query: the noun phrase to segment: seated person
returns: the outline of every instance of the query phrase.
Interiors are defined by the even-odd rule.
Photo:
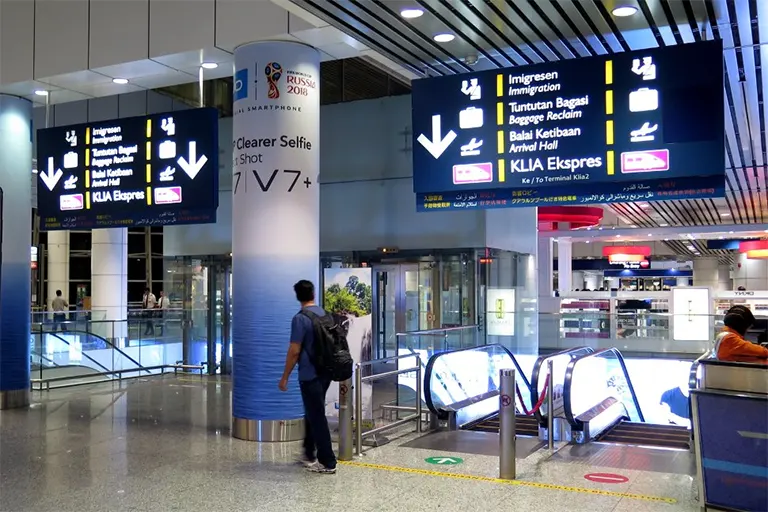
[[[724,321],[725,326],[720,334],[716,337],[715,350],[716,359],[720,360],[727,361],[745,357],[768,358],[768,349],[752,343],[744,339],[747,331],[755,320],[754,316],[750,310],[743,306],[733,306],[726,314]]]

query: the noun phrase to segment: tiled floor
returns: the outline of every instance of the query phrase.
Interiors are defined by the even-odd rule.
[[[691,476],[585,466],[572,461],[549,460],[550,454],[544,449],[518,462],[518,478],[526,485],[511,485],[492,481],[498,472],[498,459],[493,456],[460,454],[463,463],[451,466],[427,465],[424,458],[451,454],[401,446],[415,437],[407,432],[387,446],[368,450],[359,461],[370,466],[341,465],[336,476],[308,474],[291,462],[298,445],[247,443],[230,438],[229,382],[204,381],[192,376],[116,384],[107,384],[34,394],[35,405],[27,410],[0,411],[0,512],[94,511],[333,511],[508,510],[581,511],[697,511]],[[598,484],[583,479],[588,472],[621,473],[630,479],[624,484]],[[450,477],[444,473],[482,477],[488,481]],[[675,500],[675,503],[647,501],[645,495]]]

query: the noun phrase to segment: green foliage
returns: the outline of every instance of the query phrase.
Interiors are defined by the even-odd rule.
[[[347,287],[342,287],[337,284],[333,284],[325,290],[324,297],[324,310],[335,313],[348,313],[359,317],[371,314],[372,310],[372,290],[370,285],[366,285],[358,281],[352,290]]]

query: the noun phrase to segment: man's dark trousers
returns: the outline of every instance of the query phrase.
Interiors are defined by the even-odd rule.
[[[315,449],[317,450],[316,459],[327,468],[335,468],[337,463],[332,447],[331,438],[325,411],[325,397],[331,382],[329,378],[319,377],[312,380],[300,382],[300,388],[305,411],[305,419],[306,433],[304,443],[305,456],[310,460],[315,459]]]

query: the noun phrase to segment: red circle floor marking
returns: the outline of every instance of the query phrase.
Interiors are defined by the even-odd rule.
[[[622,475],[617,474],[605,473],[592,473],[584,475],[584,478],[590,481],[600,483],[619,484],[628,482],[629,478]]]

